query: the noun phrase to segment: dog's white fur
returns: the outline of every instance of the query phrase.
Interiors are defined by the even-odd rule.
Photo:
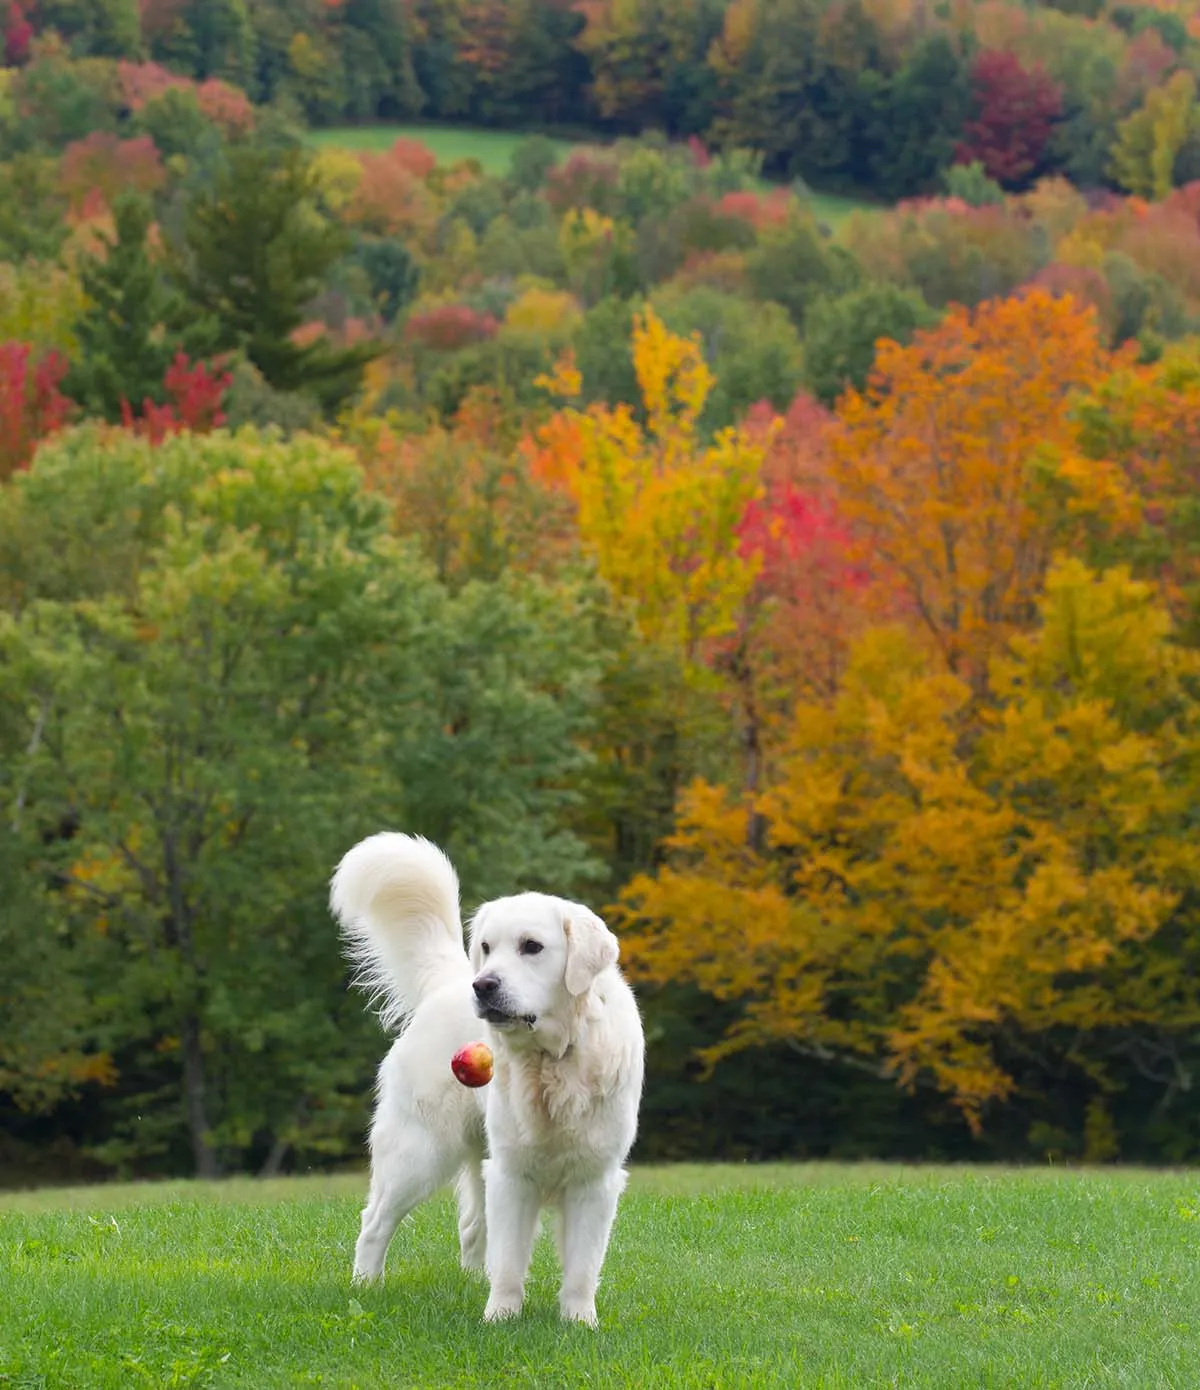
[[[562,1317],[596,1326],[595,1292],[625,1174],[623,1165],[635,1137],[644,1066],[644,1036],[636,1002],[617,966],[618,942],[599,917],[582,905],[536,892],[486,902],[475,915],[464,951],[457,876],[445,853],[426,839],[383,832],[362,841],[345,856],[332,878],[331,902],[364,985],[378,996],[385,1025],[404,1028],[379,1068],[377,1104],[370,1133],[371,1181],[353,1265],[356,1280],[380,1278],[390,1237],[406,1214],[451,1178],[457,1179],[461,1257],[465,1269],[486,1269],[491,1289],[484,1316],[490,1321],[519,1314],[540,1210],[557,1208]],[[450,1072],[450,1058],[461,1046],[483,1037],[495,1053],[494,1079],[484,1088],[464,1089]]]

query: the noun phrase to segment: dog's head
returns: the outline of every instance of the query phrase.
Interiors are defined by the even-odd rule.
[[[469,952],[475,975],[473,984],[476,1014],[501,1032],[530,1032],[543,1035],[556,1051],[569,1036],[571,1019],[598,976],[618,961],[618,941],[596,914],[584,906],[544,894],[526,893],[483,904],[471,923]]]

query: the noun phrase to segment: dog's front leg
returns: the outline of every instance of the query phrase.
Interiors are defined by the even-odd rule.
[[[501,1162],[491,1159],[485,1166],[485,1194],[487,1241],[487,1268],[490,1285],[490,1294],[484,1314],[485,1320],[493,1321],[518,1315],[523,1305],[524,1287],[532,1252],[541,1201],[540,1194],[535,1185],[522,1176],[505,1168]]]
[[[627,1177],[623,1171],[618,1171],[592,1183],[581,1184],[567,1189],[563,1196],[561,1241],[563,1276],[560,1292],[560,1310],[562,1318],[597,1327],[595,1295],[620,1195]]]

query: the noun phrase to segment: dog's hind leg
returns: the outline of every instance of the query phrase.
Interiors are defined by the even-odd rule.
[[[462,1155],[444,1156],[426,1135],[411,1132],[403,1136],[372,1137],[372,1166],[370,1188],[355,1252],[353,1275],[355,1282],[371,1282],[381,1277],[389,1243],[399,1223],[418,1205],[449,1180],[462,1160]]]
[[[487,1235],[484,1187],[481,1156],[472,1155],[460,1171],[457,1182],[461,1263],[464,1270],[481,1271],[485,1268]]]

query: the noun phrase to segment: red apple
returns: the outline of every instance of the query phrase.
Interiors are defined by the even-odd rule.
[[[484,1042],[472,1042],[461,1048],[451,1060],[451,1068],[458,1081],[465,1086],[474,1088],[485,1086],[491,1081],[493,1074],[493,1055],[490,1048]]]

